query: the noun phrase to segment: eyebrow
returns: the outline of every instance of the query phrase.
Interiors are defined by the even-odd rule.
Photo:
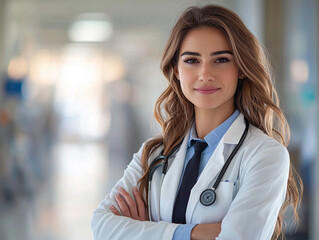
[[[227,50],[223,50],[219,51],[213,52],[209,55],[212,56],[218,55],[222,54],[226,54],[224,53],[229,54],[233,54],[231,51]],[[183,53],[179,56],[187,55],[200,56],[201,56],[201,54],[196,52],[190,52],[188,51]]]

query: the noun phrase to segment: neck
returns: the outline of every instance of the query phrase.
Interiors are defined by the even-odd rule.
[[[222,111],[216,110],[211,110],[201,109],[195,108],[195,123],[197,135],[198,138],[202,139],[221,124],[234,113],[235,109],[236,108],[232,107],[228,109],[222,109]]]

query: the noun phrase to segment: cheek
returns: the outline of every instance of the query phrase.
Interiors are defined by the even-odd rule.
[[[185,81],[184,79],[179,81],[181,82],[180,83],[181,89],[184,95],[187,95],[188,90],[188,86]]]
[[[180,63],[179,67],[178,65],[178,70],[181,77],[185,78],[183,79],[192,77],[196,76],[196,74],[198,70],[196,65],[187,65],[184,63]]]
[[[180,79],[181,85],[186,86],[184,87],[189,86],[190,86],[196,82],[196,74],[194,74],[194,71],[186,70],[185,72],[185,70],[180,72]]]
[[[232,89],[234,88],[236,89],[238,81],[238,71],[234,70],[230,70],[228,71],[224,71],[219,75],[219,79],[221,79],[224,83],[224,84],[228,86]]]
[[[192,97],[192,84],[190,84],[187,80],[189,79],[184,79],[180,80],[180,82],[181,90],[184,96],[190,101],[191,101]]]
[[[227,79],[227,80],[224,81],[224,83],[229,90],[230,91],[232,92],[236,90],[238,82],[238,79],[236,77],[232,76],[232,77]]]

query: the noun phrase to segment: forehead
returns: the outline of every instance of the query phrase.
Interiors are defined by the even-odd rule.
[[[210,27],[202,27],[200,28],[194,29],[188,32],[184,38],[181,44],[180,52],[187,51],[194,51],[198,52],[205,51],[211,51],[209,52],[224,50],[231,50],[231,48],[225,36],[222,31],[216,28]]]

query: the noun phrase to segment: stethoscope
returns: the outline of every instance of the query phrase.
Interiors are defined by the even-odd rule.
[[[215,182],[212,188],[208,188],[203,191],[200,196],[200,203],[205,206],[210,206],[215,202],[216,198],[216,191],[225,173],[233,158],[238,151],[245,139],[247,135],[249,127],[249,122],[245,117],[245,123],[246,125],[245,130],[240,139],[238,143],[226,161]],[[163,149],[161,152],[151,163],[149,168],[148,181],[148,212],[150,221],[152,221],[151,212],[151,184],[153,176],[155,172],[159,167],[163,166],[161,178],[160,183],[160,187],[162,186],[164,178],[167,172],[168,166],[168,160],[179,148],[182,143],[182,141],[172,149],[167,155],[163,155]],[[158,198],[157,213],[159,219],[160,201],[160,194],[158,194]]]

